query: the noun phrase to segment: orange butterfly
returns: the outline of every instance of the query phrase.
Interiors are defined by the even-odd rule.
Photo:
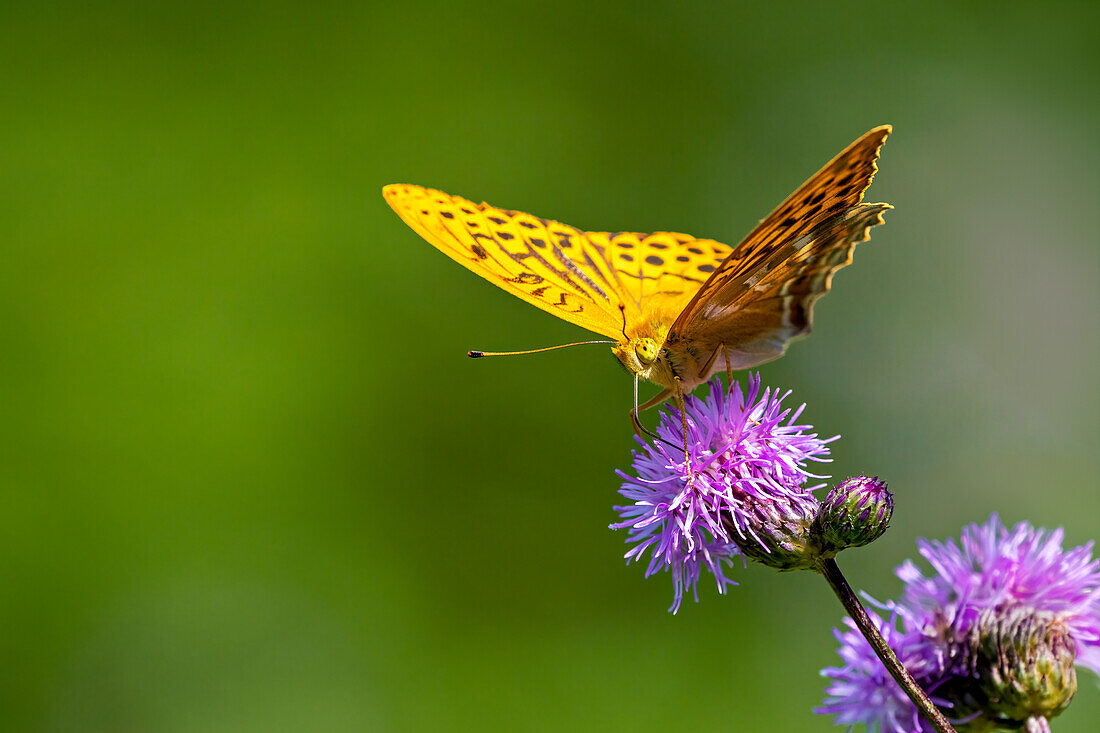
[[[387,185],[382,191],[387,202],[416,233],[460,264],[516,296],[560,318],[613,339],[613,353],[635,377],[634,421],[637,428],[637,378],[645,378],[665,388],[641,409],[692,389],[718,371],[748,368],[781,357],[790,341],[811,331],[813,303],[829,289],[834,272],[851,262],[855,244],[867,240],[870,227],[882,223],[888,203],[864,204],[861,198],[877,169],[875,162],[891,126],[880,126],[864,134],[795,191],[736,247],[679,233],[588,232],[522,212],[497,208],[415,185]]]

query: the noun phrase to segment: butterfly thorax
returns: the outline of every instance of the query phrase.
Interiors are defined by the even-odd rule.
[[[687,338],[675,330],[674,325],[681,306],[674,298],[663,301],[654,300],[648,303],[639,317],[629,319],[622,338],[613,349],[613,353],[630,373],[665,388],[674,389],[677,378],[683,391],[689,392],[719,370],[725,369],[725,362],[717,357],[719,353],[718,345],[697,335]],[[730,342],[730,367],[741,369],[767,359],[753,359],[745,363],[736,350],[736,342]]]

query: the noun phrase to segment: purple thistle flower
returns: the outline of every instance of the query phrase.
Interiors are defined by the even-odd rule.
[[[999,619],[1019,624],[1022,618],[1055,625],[1076,645],[1076,664],[1100,673],[1100,562],[1092,558],[1091,543],[1065,551],[1062,547],[1063,530],[1047,531],[1022,522],[1009,531],[994,513],[984,525],[971,524],[963,529],[960,543],[919,540],[919,551],[935,572],[927,577],[909,560],[897,568],[897,575],[905,584],[901,602],[882,605],[894,614],[889,625],[874,616],[888,642],[925,691],[942,707],[954,704],[957,720],[980,718],[995,722],[1005,721],[1003,710],[982,707],[981,692],[975,680],[988,681],[993,671],[976,667],[976,645],[989,642],[989,625]],[[845,619],[848,629],[836,633],[844,666],[824,669],[822,674],[831,678],[824,705],[816,712],[837,715],[837,724],[865,724],[871,732],[902,733],[933,730],[925,723],[916,724],[916,710],[884,670],[867,642],[854,629],[849,619]]]
[[[708,398],[685,397],[688,457],[681,448],[685,442],[680,410],[674,406],[662,410],[656,434],[662,439],[651,445],[639,440],[643,450],[633,452],[633,476],[618,471],[624,481],[619,493],[634,503],[615,507],[622,520],[610,527],[629,529],[628,541],[635,544],[624,556],[631,562],[650,554],[646,577],[667,569],[673,574],[674,598],[670,611],[678,611],[686,588],[697,598],[697,583],[704,567],[714,575],[721,594],[733,581],[725,576],[724,567],[743,551],[737,544],[754,543],[770,553],[776,544],[755,529],[763,505],[798,509],[812,519],[816,501],[811,492],[820,486],[804,487],[809,478],[819,478],[805,469],[808,461],[827,461],[827,441],[807,432],[811,426],[795,424],[804,407],[783,409],[782,402],[790,394],[762,388],[759,375],[750,375],[746,392],[735,382],[727,392],[717,378],[711,381]]]
[[[907,606],[940,616],[939,626],[947,623],[954,638],[963,638],[984,610],[1026,606],[1039,612],[1051,612],[1064,622],[1077,645],[1077,663],[1100,674],[1100,559],[1092,559],[1092,542],[1063,552],[1063,530],[1035,529],[1023,521],[1009,531],[994,513],[985,525],[970,524],[961,531],[961,543],[918,540],[919,551],[936,573],[926,578],[913,562],[907,561],[896,570],[897,575],[906,585],[902,600]],[[942,633],[930,627],[925,634],[933,636]]]

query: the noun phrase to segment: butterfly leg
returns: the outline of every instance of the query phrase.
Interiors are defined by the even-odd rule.
[[[728,347],[727,349],[723,343],[718,348],[724,353],[727,377],[727,392],[732,395],[733,379],[733,370],[730,361]],[[760,421],[755,419],[751,419],[752,423],[759,425]],[[717,351],[715,355],[717,357]]]
[[[674,389],[677,405],[680,409],[681,415],[684,441],[683,446],[686,463],[690,470],[691,460],[688,442],[688,426],[684,396],[680,378],[674,376]]]
[[[732,394],[733,380],[733,369],[731,363],[728,349],[724,344],[720,344],[707,362],[701,373],[707,373],[720,353],[724,355],[727,377],[727,384],[726,388],[728,393]],[[758,420],[752,419],[753,424],[761,424]]]
[[[719,344],[711,355],[699,371],[700,375],[705,375],[710,374],[712,368],[720,354],[724,355],[727,378],[727,388],[731,388],[733,379],[732,378],[733,371],[730,359],[729,350],[725,344]]]

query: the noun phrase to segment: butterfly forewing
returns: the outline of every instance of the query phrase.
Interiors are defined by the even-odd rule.
[[[397,184],[385,187],[383,193],[388,203],[414,231],[463,266],[518,297],[560,318],[606,336],[619,334],[622,318],[619,307],[622,296],[615,290],[615,279],[586,263],[583,232],[569,226],[541,219],[522,212],[503,210],[418,186]]]
[[[708,372],[725,365],[725,354],[715,362],[716,351],[727,350],[733,368],[745,368],[781,356],[789,339],[808,333],[812,325],[812,306],[829,289],[833,273],[850,262],[855,243],[867,240],[869,228],[882,222],[881,213],[891,207],[885,204],[859,204],[875,172],[877,152],[891,129],[887,126],[874,129],[861,137],[794,192],[743,241],[699,289],[672,326],[666,345],[679,357],[678,369],[684,369],[689,382],[705,379]]]
[[[701,287],[674,324],[673,331],[679,332],[709,305],[734,303],[772,269],[821,239],[806,236],[826,221],[841,216],[858,205],[876,170],[875,161],[879,149],[890,131],[889,125],[868,131],[801,186],[751,232]]]

